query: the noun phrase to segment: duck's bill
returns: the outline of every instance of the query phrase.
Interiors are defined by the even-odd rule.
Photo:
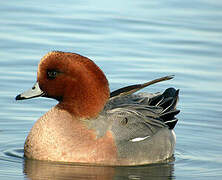
[[[44,95],[44,93],[40,88],[38,82],[36,82],[33,87],[25,92],[21,93],[22,94],[17,95],[15,99],[18,100],[30,99],[32,98],[39,97]]]

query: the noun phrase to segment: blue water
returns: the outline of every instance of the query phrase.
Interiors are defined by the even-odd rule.
[[[222,65],[221,61],[222,55],[222,1],[214,0],[190,0],[182,1],[168,0],[150,1],[144,0],[136,1],[116,0],[108,2],[100,0],[70,1],[48,0],[30,1],[20,0],[0,1],[0,4],[0,115],[0,179],[94,179],[212,179],[222,179],[222,124],[221,120],[222,112]],[[135,167],[107,167],[85,166],[74,164],[51,163],[27,160],[23,159],[23,144],[30,129],[37,119],[57,103],[56,101],[42,98],[18,102],[13,99],[18,94],[31,87],[36,79],[36,72],[38,63],[42,56],[52,50],[68,51],[81,54],[92,59],[103,69],[109,81],[111,90],[136,83],[142,83],[162,76],[174,74],[175,78],[173,80],[157,84],[144,90],[150,92],[162,91],[166,88],[172,86],[180,89],[180,100],[178,107],[182,112],[178,115],[179,121],[175,129],[177,141],[174,160],[160,164]]]

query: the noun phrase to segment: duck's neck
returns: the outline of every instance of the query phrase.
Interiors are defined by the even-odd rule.
[[[92,89],[87,92],[87,90],[86,90],[82,92],[81,90],[77,91],[73,91],[75,92],[79,92],[70,96],[64,97],[62,101],[57,105],[58,108],[63,109],[67,111],[74,116],[78,118],[92,118],[98,116],[99,113],[103,110],[104,106],[108,100],[109,98],[109,88],[107,87],[103,88],[95,88],[92,93]]]

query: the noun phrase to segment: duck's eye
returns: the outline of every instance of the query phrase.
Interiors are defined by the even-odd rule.
[[[58,71],[56,70],[47,70],[47,79],[51,79],[49,80],[55,79],[58,74]]]

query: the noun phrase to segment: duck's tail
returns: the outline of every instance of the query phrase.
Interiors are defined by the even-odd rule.
[[[168,124],[169,129],[173,129],[175,126],[178,120],[175,116],[176,115],[181,111],[179,110],[177,110],[176,107],[177,103],[179,99],[179,89],[177,90],[173,88],[167,88],[162,94],[155,96],[149,100],[149,105],[154,106],[162,107],[163,109],[162,113],[161,111],[159,118],[160,117],[167,126]]]
[[[119,96],[123,96],[131,94],[136,92],[150,85],[163,81],[169,80],[173,78],[175,76],[173,75],[169,75],[171,76],[167,76],[156,79],[153,80],[142,84],[138,84],[125,87],[121,88],[110,93],[110,98]]]

